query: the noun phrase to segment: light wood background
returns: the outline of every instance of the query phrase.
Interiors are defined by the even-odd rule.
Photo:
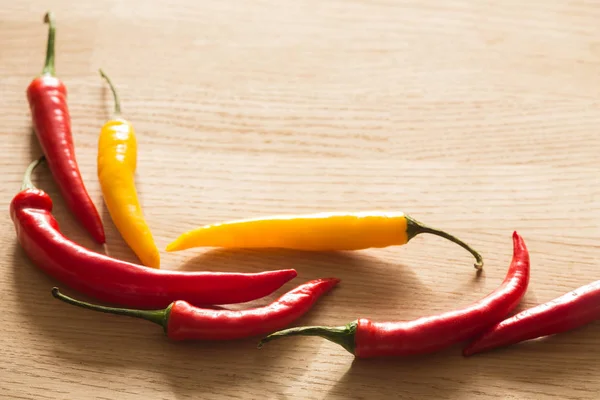
[[[28,163],[41,154],[33,134],[24,90],[43,65],[47,27],[41,20],[49,5],[57,16],[57,72],[67,85],[78,160],[87,186],[104,219],[110,255],[136,261],[116,231],[104,207],[96,176],[97,136],[112,107],[112,99],[96,70],[101,66],[114,79],[122,97],[124,113],[137,128],[139,147],[137,182],[147,218],[161,250],[181,232],[209,222],[279,213],[382,209],[399,210],[462,237],[485,254],[485,274],[477,279],[469,253],[437,237],[420,236],[404,247],[339,254],[246,251],[192,250],[171,254],[161,252],[163,269],[249,271],[295,267],[300,275],[277,293],[313,278],[337,275],[343,282],[296,324],[343,324],[359,317],[410,319],[466,305],[493,290],[502,280],[511,257],[513,229],[522,234],[531,252],[532,280],[521,308],[539,304],[600,277],[600,143],[600,4],[588,1],[286,1],[70,1],[2,1],[0,9],[0,97],[2,156],[0,290],[0,397],[11,399],[167,399],[249,398],[261,399],[388,398],[419,399],[598,399],[600,388],[600,322],[554,337],[464,359],[459,345],[429,357],[359,361],[339,347],[317,338],[292,338],[256,349],[257,338],[227,343],[171,343],[157,326],[141,321],[80,310],[52,299],[49,289],[58,283],[34,268],[17,244],[7,208]],[[38,170],[35,181],[54,198],[56,215],[66,236],[99,251],[67,210],[46,167]]]

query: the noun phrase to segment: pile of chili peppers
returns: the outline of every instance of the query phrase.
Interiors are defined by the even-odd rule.
[[[78,167],[72,136],[66,86],[55,74],[55,23],[52,13],[46,13],[45,22],[49,25],[46,58],[41,74],[30,83],[27,92],[34,128],[44,154],[26,169],[21,190],[11,201],[10,212],[20,245],[34,264],[61,283],[81,293],[111,305],[93,304],[74,299],[53,288],[51,295],[67,303],[92,310],[144,319],[162,326],[167,336],[174,340],[230,340],[264,335],[259,345],[287,336],[318,336],[338,344],[357,357],[407,356],[435,352],[468,340],[463,352],[465,356],[578,328],[600,318],[600,281],[593,282],[549,302],[510,316],[526,292],[530,277],[529,253],[522,237],[513,232],[513,256],[504,280],[496,290],[470,306],[410,321],[376,321],[360,318],[343,326],[288,327],[310,310],[319,298],[331,290],[340,280],[335,278],[316,279],[297,286],[266,306],[234,311],[213,306],[242,303],[263,298],[273,293],[298,274],[292,269],[266,271],[259,273],[185,272],[161,270],[159,252],[139,202],[135,182],[137,151],[136,135],[132,124],[123,118],[118,92],[108,76],[100,70],[114,97],[114,116],[100,128],[98,143],[98,175],[103,197],[112,220],[123,238],[140,260],[140,264],[129,263],[88,250],[64,236],[52,214],[52,201],[46,193],[32,185],[31,176],[36,167],[46,161],[68,206],[81,224],[98,243],[105,243],[104,230],[96,208],[87,192]],[[225,222],[199,227],[182,234],[166,247],[167,253],[198,247],[249,248],[283,248],[310,251],[347,251],[407,244],[416,235],[427,233],[439,236],[458,244],[474,256],[476,269],[481,270],[484,263],[480,253],[455,236],[428,226],[401,212],[333,212],[303,215],[279,215]]]

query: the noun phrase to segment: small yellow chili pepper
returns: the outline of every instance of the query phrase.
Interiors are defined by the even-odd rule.
[[[276,216],[232,221],[204,226],[184,233],[166,247],[169,252],[198,247],[250,248],[280,248],[313,251],[359,250],[370,248],[378,248],[405,244],[415,236],[422,233],[428,233],[443,237],[459,245],[469,251],[476,259],[475,267],[480,270],[483,266],[483,260],[480,254],[458,238],[447,233],[427,226],[400,212],[368,212],[348,213],[331,212],[304,215]]]
[[[151,232],[144,218],[137,194],[134,178],[137,160],[137,142],[134,128],[130,123],[121,117],[120,101],[116,90],[108,76],[100,69],[100,74],[108,83],[113,94],[115,105],[114,117],[103,125],[101,130],[98,147],[98,176],[105,202],[114,223],[125,241],[138,257],[143,265],[154,268],[160,268],[160,257]]]

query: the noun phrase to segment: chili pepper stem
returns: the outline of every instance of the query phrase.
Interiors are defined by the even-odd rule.
[[[102,69],[99,69],[99,72],[102,77],[106,80],[110,88],[113,95],[114,101],[114,116],[116,117],[120,117],[121,113],[121,108],[120,99],[116,90],[110,78],[104,73]]]
[[[264,344],[271,341],[282,337],[295,336],[317,336],[328,340],[341,346],[352,354],[354,354],[355,344],[354,339],[358,323],[356,320],[344,326],[336,327],[317,326],[311,327],[299,327],[282,330],[271,334],[263,338],[258,344],[258,348],[262,348]]]
[[[31,176],[35,168],[40,164],[45,161],[45,156],[43,156],[38,159],[30,163],[28,167],[25,172],[21,188],[21,190],[31,189],[35,189],[35,187],[32,182],[31,180]]]
[[[461,246],[472,254],[475,258],[476,262],[474,265],[475,269],[481,270],[484,264],[482,256],[470,246],[458,238],[448,233],[441,230],[430,227],[408,216],[405,216],[407,223],[407,230],[408,240],[410,240],[419,234],[426,233],[442,237]]]
[[[93,304],[74,299],[61,293],[57,287],[52,288],[52,296],[66,303],[83,308],[105,313],[128,316],[146,320],[162,326],[166,334],[168,322],[172,304],[166,308],[161,310],[142,310],[119,308],[110,307]]]
[[[46,55],[45,63],[42,71],[42,75],[55,76],[55,32],[56,30],[53,13],[49,11],[45,15],[44,20],[49,26]]]

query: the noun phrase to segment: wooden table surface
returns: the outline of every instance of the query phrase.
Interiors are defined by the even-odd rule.
[[[410,319],[467,305],[499,286],[511,259],[513,229],[524,236],[532,257],[531,283],[520,309],[544,302],[600,277],[600,141],[600,5],[582,1],[491,2],[487,1],[214,1],[175,0],[171,2],[59,0],[51,2],[57,21],[57,72],[68,87],[76,152],[85,183],[104,219],[109,255],[137,261],[116,230],[103,203],[96,174],[97,137],[112,107],[112,97],[96,71],[102,66],[121,92],[124,114],[136,126],[139,146],[137,183],[146,216],[160,248],[163,269],[254,272],[295,267],[300,275],[271,297],[312,278],[336,275],[343,282],[294,325],[343,324],[357,318]],[[16,240],[7,208],[28,163],[40,155],[24,90],[43,65],[47,27],[41,22],[49,2],[26,0],[0,6],[0,73],[3,155],[1,256],[0,393],[7,399],[168,399],[249,398],[262,399],[388,399],[597,399],[600,391],[600,322],[553,337],[464,359],[459,345],[429,356],[400,359],[358,360],[338,346],[317,338],[290,338],[256,349],[257,338],[232,342],[171,343],[158,327],[143,321],[86,311],[53,300],[50,287],[61,284],[42,273],[27,259]],[[480,250],[486,258],[485,273],[477,279],[468,253],[443,239],[422,235],[402,247],[346,253],[233,251],[196,249],[168,254],[163,249],[178,234],[201,224],[271,214],[328,211],[399,210],[458,235]],[[46,166],[35,173],[35,182],[51,195],[62,231],[71,239],[102,253],[69,213]],[[63,285],[65,293],[84,298]],[[249,305],[269,303],[269,297]]]

